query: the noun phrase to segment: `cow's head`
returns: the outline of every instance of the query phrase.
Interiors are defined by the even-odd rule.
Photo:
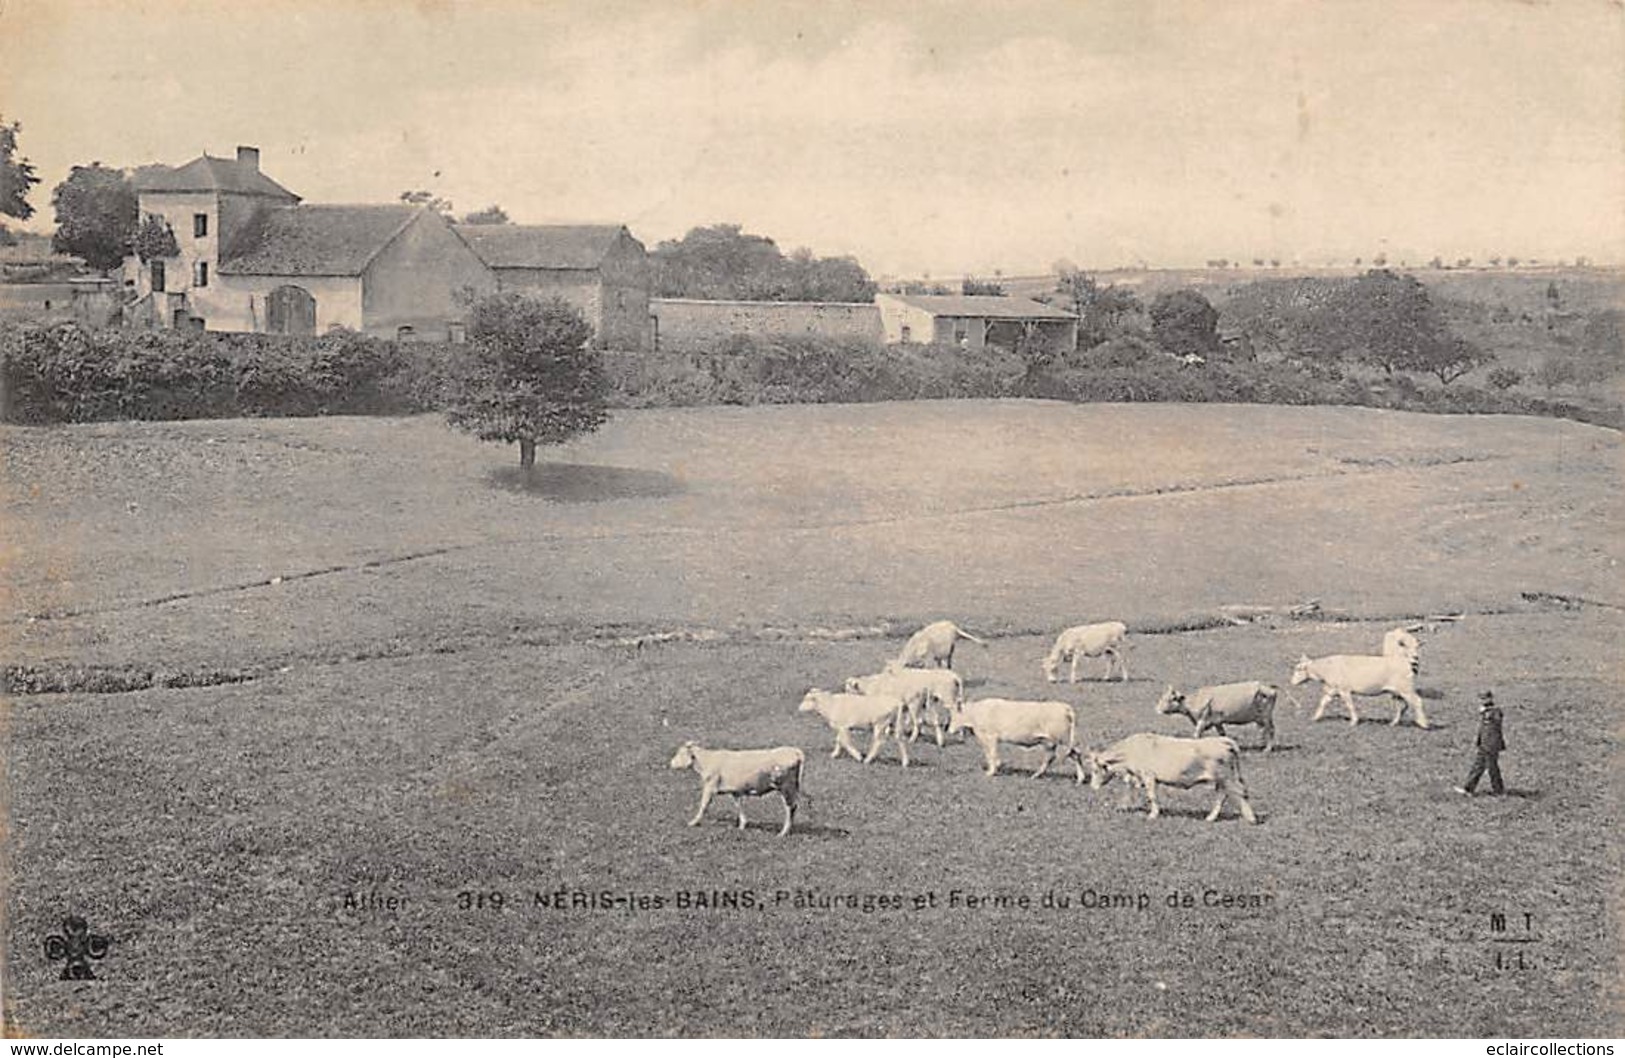
[[[694,752],[698,747],[697,743],[689,741],[679,747],[669,764],[670,769],[681,770],[693,767],[695,760]]]
[[[816,711],[819,704],[825,696],[825,692],[815,688],[807,692],[799,706],[798,711],[803,713]]]
[[[862,693],[862,677],[850,677],[845,681],[844,690],[847,693]]]
[[[1297,663],[1293,671],[1290,682],[1294,686],[1299,685],[1311,679],[1310,668],[1312,661],[1307,655],[1303,655]]]
[[[963,705],[949,704],[949,711],[950,715],[947,734],[956,734],[965,731],[969,727]]]
[[[1181,713],[1185,711],[1185,697],[1171,685],[1167,685],[1163,693],[1156,704],[1156,712],[1164,715]]]
[[[1089,752],[1086,759],[1090,775],[1090,787],[1094,790],[1101,790],[1115,775],[1111,765],[1115,762],[1100,752]]]
[[[1045,657],[1042,663],[1042,670],[1045,677],[1048,682],[1057,682],[1059,665],[1059,657],[1053,653]]]

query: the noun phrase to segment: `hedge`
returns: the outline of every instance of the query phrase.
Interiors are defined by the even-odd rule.
[[[779,339],[735,336],[702,353],[605,353],[611,407],[629,408],[726,404],[842,403],[941,398],[1039,397],[1080,402],[1200,402],[1355,405],[1444,413],[1501,413],[1563,417],[1621,429],[1625,420],[1617,401],[1580,405],[1464,386],[1425,386],[1402,374],[1375,382],[1290,362],[1221,361],[1189,366],[1148,346],[1103,346],[1035,366],[1004,350],[915,345],[882,347],[861,342],[813,338]],[[31,424],[113,420],[345,414],[398,415],[442,409],[455,346],[395,342],[343,331],[312,339],[243,334],[86,328],[80,324],[0,322],[0,421]]]

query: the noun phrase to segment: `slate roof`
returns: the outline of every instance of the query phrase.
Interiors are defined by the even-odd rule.
[[[490,268],[595,269],[601,265],[625,227],[618,225],[478,225],[462,224],[456,230]]]
[[[206,154],[178,168],[159,165],[143,166],[134,171],[133,182],[137,191],[164,192],[192,191],[225,192],[274,197],[297,202],[299,197],[266,176],[256,166],[231,159],[216,158]]]
[[[236,237],[219,267],[220,274],[291,276],[339,276],[360,275],[379,252],[399,235],[426,207],[403,205],[299,205],[268,210]]]
[[[1072,313],[1025,298],[1004,296],[926,295],[885,295],[905,304],[942,317],[976,317],[1003,320],[1071,320],[1076,318]]]

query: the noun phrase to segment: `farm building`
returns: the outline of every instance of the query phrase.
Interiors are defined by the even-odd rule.
[[[990,345],[1010,349],[1024,341],[1039,341],[1059,350],[1070,350],[1077,345],[1077,317],[1070,313],[1026,298],[999,296],[924,295],[878,294],[876,298],[886,343],[951,343],[977,349]]]
[[[124,265],[136,299],[126,309],[126,320],[155,326],[316,335],[337,326],[389,337],[447,338],[459,327],[463,311],[455,296],[460,289],[495,290],[494,278],[445,219],[427,208],[398,205],[308,205],[260,171],[258,149],[239,147],[235,160],[203,156],[177,169],[155,166],[138,171],[135,180],[141,215],[162,217],[175,237],[177,254],[144,262],[132,256]]]
[[[622,225],[499,225],[466,225],[458,230],[493,274],[500,290],[560,296],[581,310],[595,329],[598,346],[628,351],[645,349],[649,330],[650,270],[644,246]]]

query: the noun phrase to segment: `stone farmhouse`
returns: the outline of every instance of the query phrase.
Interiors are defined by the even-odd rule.
[[[258,149],[239,146],[234,160],[205,155],[178,168],[151,166],[138,171],[135,178],[140,214],[162,217],[175,236],[178,254],[144,262],[133,256],[125,262],[125,282],[133,296],[124,313],[126,322],[151,326],[314,336],[338,326],[384,337],[461,341],[468,294],[479,296],[507,289],[560,295],[579,307],[596,328],[598,345],[640,350],[648,330],[648,266],[643,246],[622,226],[458,226],[427,207],[400,205],[310,205],[260,171]]]

